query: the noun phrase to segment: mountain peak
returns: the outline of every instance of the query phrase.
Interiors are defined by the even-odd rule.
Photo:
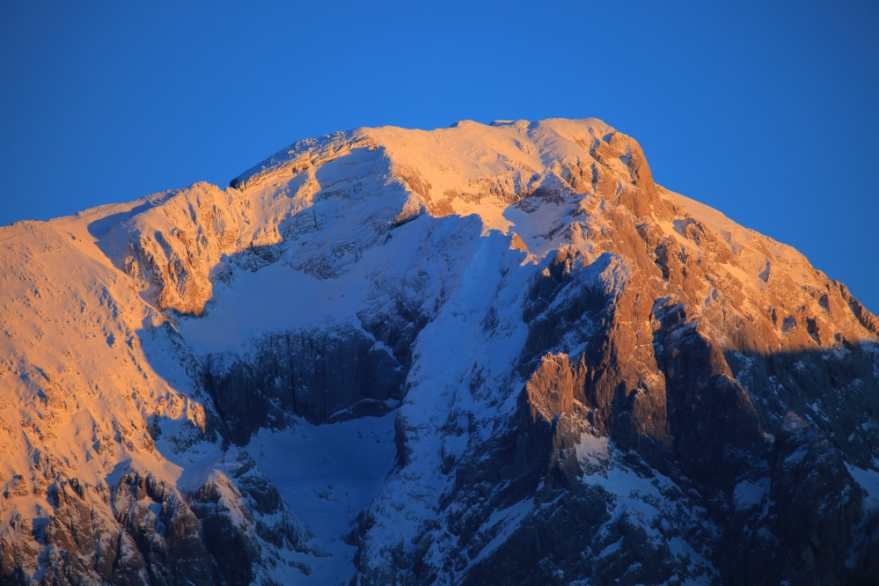
[[[875,534],[879,477],[879,320],[793,249],[738,225],[714,210],[656,184],[640,144],[598,119],[462,122],[443,129],[362,128],[296,142],[236,177],[226,190],[205,182],[52,220],[0,228],[0,280],[6,307],[0,315],[0,443],[6,455],[0,465],[0,582],[41,577],[46,583],[347,583],[627,582],[762,583],[879,579],[869,561],[879,554]]]

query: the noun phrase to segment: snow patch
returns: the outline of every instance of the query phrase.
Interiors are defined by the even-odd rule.
[[[767,496],[769,491],[769,479],[763,478],[755,482],[743,481],[736,485],[733,494],[733,498],[735,505],[738,510],[748,510],[759,506]]]

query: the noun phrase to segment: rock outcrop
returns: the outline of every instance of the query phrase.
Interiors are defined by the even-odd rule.
[[[516,584],[874,584],[879,576],[879,319],[793,249],[736,225],[721,214],[656,184],[640,145],[597,119],[459,123],[430,133],[393,128],[363,129],[298,142],[234,179],[226,190],[204,183],[43,223],[27,222],[0,229],[0,451],[0,584]]]

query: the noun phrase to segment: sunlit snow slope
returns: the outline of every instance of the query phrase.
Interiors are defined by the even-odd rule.
[[[599,120],[460,122],[441,130],[361,129],[295,143],[221,188],[204,183],[62,218],[0,227],[0,582],[58,584],[417,584],[792,583],[868,583],[879,578],[879,321],[839,283],[830,280],[793,249],[733,223],[718,212],[655,184],[640,145]]]

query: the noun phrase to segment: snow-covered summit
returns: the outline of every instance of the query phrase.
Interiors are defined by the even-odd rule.
[[[841,284],[829,280],[795,250],[737,225],[722,214],[655,184],[639,143],[596,119],[458,123],[447,129],[365,128],[297,142],[220,187],[203,183],[53,220],[0,227],[0,447],[5,454],[0,467],[0,580],[20,575],[49,583],[259,582],[302,583],[478,583],[503,575],[562,580],[709,581],[744,571],[735,560],[752,555],[741,535],[762,532],[785,552],[763,558],[753,575],[796,577],[813,566],[786,568],[781,562],[824,535],[831,516],[844,552],[820,563],[855,575],[876,546],[862,530],[876,512],[863,497],[841,498],[876,480],[879,322]],[[837,485],[769,511],[816,463],[839,472]],[[813,535],[785,524],[814,503]],[[613,562],[638,551],[663,572]],[[546,551],[533,544],[534,534],[554,546]],[[843,396],[863,409],[840,406]]]

